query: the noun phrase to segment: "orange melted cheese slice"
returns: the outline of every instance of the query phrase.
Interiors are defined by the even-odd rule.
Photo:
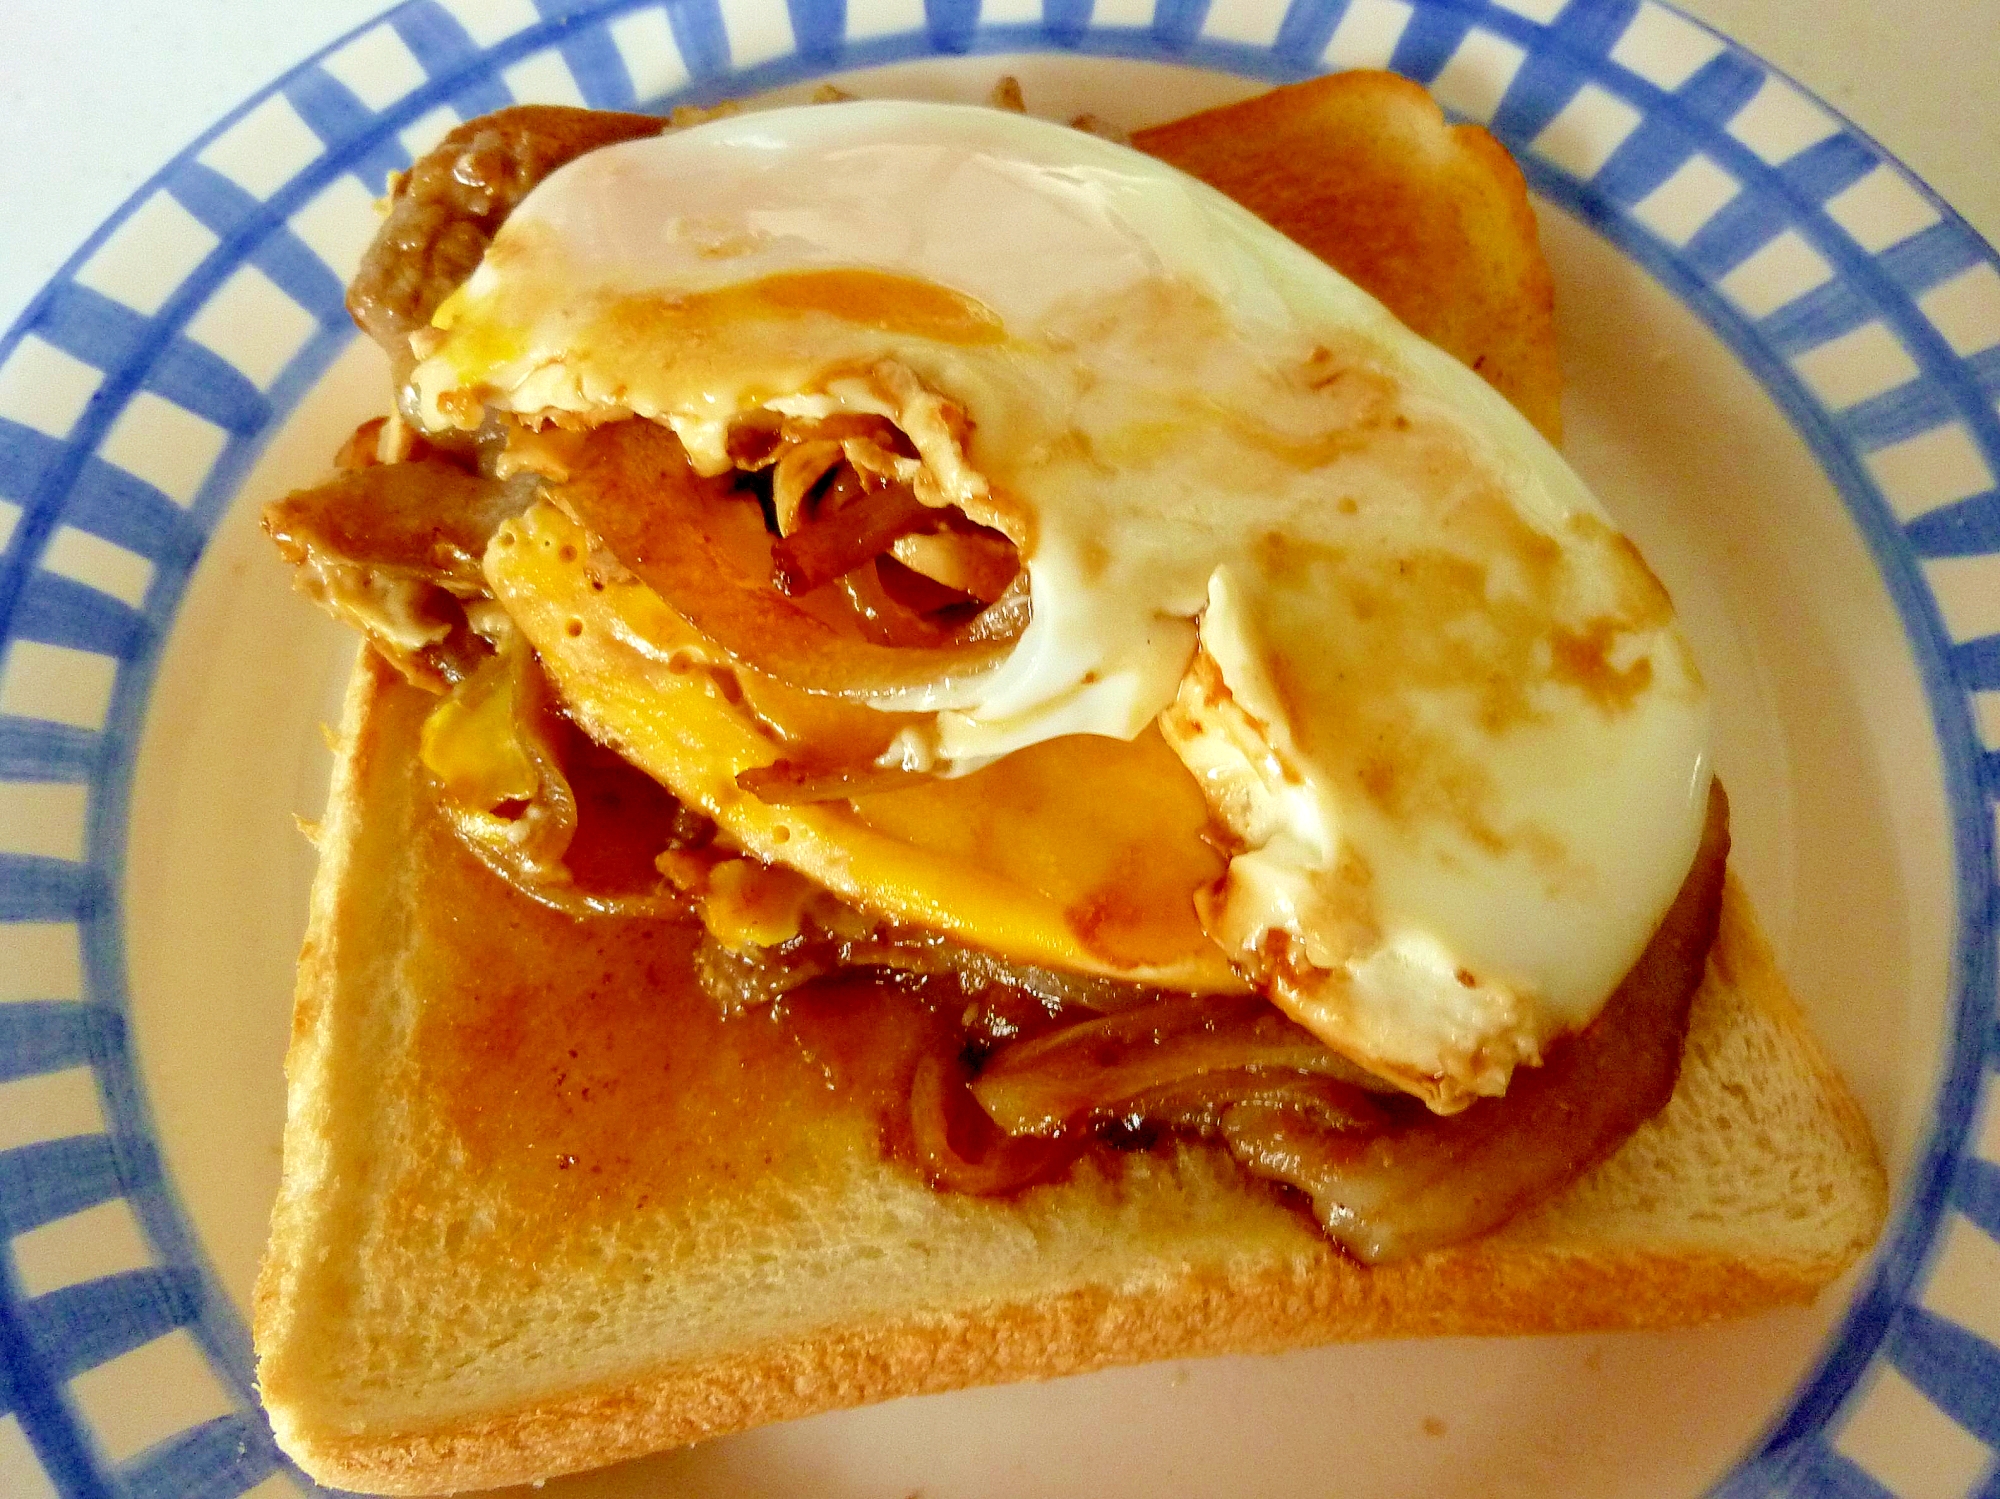
[[[739,788],[736,776],[782,758],[788,746],[842,743],[885,747],[898,717],[798,692],[734,664],[643,584],[591,562],[588,533],[545,502],[503,528],[486,556],[486,573],[497,597],[537,651],[563,699],[584,727],[715,821],[745,852],[798,870],[843,899],[888,920],[934,930],[1017,961],[1198,991],[1239,990],[1243,984],[1196,918],[1195,895],[1221,878],[1225,860],[1204,838],[1210,811],[1195,781],[1153,729],[1128,742],[1097,736],[1060,737],[1025,749],[969,775],[841,801],[774,806]]]

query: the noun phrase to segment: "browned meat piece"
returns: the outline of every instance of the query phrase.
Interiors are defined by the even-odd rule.
[[[267,506],[261,521],[286,560],[298,567],[297,586],[337,617],[355,626],[414,684],[438,691],[462,672],[480,649],[467,635],[462,604],[486,592],[479,560],[493,531],[533,498],[533,475],[505,482],[473,474],[446,461],[430,459],[361,467]]]
[[[408,334],[427,324],[438,304],[470,275],[505,219],[532,188],[567,162],[602,146],[659,133],[667,122],[650,116],[552,106],[519,106],[498,111],[456,128],[393,187],[388,214],[350,287],[346,305],[359,326],[389,354],[396,388],[401,390],[414,363]]]

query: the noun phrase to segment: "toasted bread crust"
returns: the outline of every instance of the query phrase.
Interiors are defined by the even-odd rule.
[[[761,1425],[906,1396],[1081,1373],[1122,1364],[1400,1337],[1550,1333],[1687,1327],[1808,1300],[1844,1266],[1847,1257],[1816,1263],[1755,1262],[1735,1257],[1520,1249],[1487,1244],[1375,1270],[1341,1260],[1228,1276],[1198,1275],[1124,1294],[1098,1290],[874,1326],[848,1327],[647,1376],[617,1389],[552,1398],[521,1409],[414,1431],[351,1435],[281,1427],[286,1449],[322,1483],[368,1492],[416,1494],[498,1486],[593,1467]]]
[[[1157,1241],[1135,1246],[1136,1272],[1122,1283],[1022,1282],[1013,1294],[942,1303],[913,1287],[904,1310],[855,1316],[840,1309],[756,1340],[629,1367],[611,1380],[547,1387],[439,1418],[396,1419],[343,1402],[313,1365],[321,1344],[391,1336],[395,1329],[327,1325],[327,1302],[307,1284],[331,1256],[365,1261],[380,1248],[361,1244],[380,1188],[366,1113],[335,1098],[332,1063],[356,1045],[387,1045],[381,1068],[393,1078],[403,1061],[380,1013],[396,964],[378,948],[408,903],[425,899],[423,865],[402,881],[382,878],[426,811],[409,747],[427,703],[365,651],[355,673],[302,966],[291,1056],[285,1179],[254,1304],[263,1396],[282,1446],[320,1482],[383,1493],[424,1493],[513,1482],[589,1467],[760,1424],[905,1395],[1074,1373],[1121,1363],[1378,1338],[1682,1327],[1809,1299],[1866,1248],[1885,1212],[1886,1187],[1865,1120],[1799,1019],[1740,891],[1732,882],[1676,1101],[1627,1147],[1558,1201],[1490,1238],[1370,1270],[1342,1257],[1312,1231],[1246,1234],[1239,1251],[1162,1254]],[[1769,1035],[1755,1054],[1814,1105],[1808,1121],[1843,1209],[1814,1238],[1785,1243],[1753,1230],[1700,1231],[1623,1206],[1622,1180],[1703,1145],[1701,1104],[1743,1031]],[[1058,1184],[1037,1211],[1101,1213],[1101,1193]],[[1270,1214],[1272,1192],[1260,1183],[1228,1179],[1247,1217]],[[879,1158],[865,1170],[887,1177],[903,1169]],[[739,1208],[746,1222],[761,1211],[753,1193]]]

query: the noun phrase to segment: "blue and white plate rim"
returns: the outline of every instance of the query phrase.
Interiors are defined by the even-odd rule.
[[[0,1083],[89,1067],[109,1129],[0,1152],[0,1408],[59,1493],[239,1493],[289,1473],[255,1406],[247,1338],[163,1172],[123,1026],[128,1007],[118,905],[132,767],[160,649],[205,540],[268,439],[353,335],[339,304],[341,283],[298,226],[331,186],[358,177],[371,195],[408,156],[397,135],[497,106],[547,83],[547,57],[591,105],[648,108],[747,94],[849,69],[940,55],[1053,51],[1170,61],[1279,82],[1349,64],[1388,65],[1419,79],[1507,141],[1537,191],[1583,216],[1704,318],[1778,402],[1833,481],[1888,586],[1924,684],[1949,799],[1958,903],[1946,1055],[1926,1137],[1892,1225],[1822,1359],[1718,1494],[1893,1492],[1842,1448],[1841,1433],[1871,1389],[1893,1381],[1985,1451],[1966,1492],[2000,1492],[2000,1348],[1922,1303],[1947,1222],[1987,1248],[2000,1234],[2000,1144],[1993,1126],[1994,981],[1993,834],[2000,756],[1982,740],[1972,694],[2000,692],[2000,610],[1964,609],[1968,590],[2000,589],[2000,257],[1864,133],[1775,69],[1659,0],[1096,0],[726,0],[410,0],[355,29],[244,102],[143,185],[54,276],[0,342],[0,788],[78,825],[68,847],[0,848],[0,968],[30,930],[73,928],[78,946],[74,997],[1,992]],[[241,1405],[112,1466],[66,1386],[70,1379],[178,1328],[188,1331]],[[15,1269],[14,1237],[119,1194],[131,1200],[160,1266],[25,1297]],[[93,265],[136,214],[167,200],[212,240],[183,276],[136,309],[91,287]],[[309,320],[290,357],[274,369],[239,370],[186,330],[246,266]],[[164,475],[115,441],[135,405],[163,403],[222,434],[204,473]],[[1801,238],[1825,274],[1796,296],[1752,311],[1726,281],[1785,236]],[[412,83],[367,103],[327,66],[376,39],[416,65]],[[273,119],[304,136],[297,171],[241,170],[229,140]],[[83,392],[56,413],[22,407],[21,380],[51,372]],[[82,714],[47,673],[74,666],[111,675]],[[1883,455],[1951,451],[1951,492]],[[1861,386],[1812,374],[1843,339],[1863,369]]]

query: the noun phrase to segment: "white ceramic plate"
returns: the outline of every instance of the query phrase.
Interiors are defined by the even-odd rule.
[[[658,0],[545,7],[412,0],[276,82],[168,165],[54,278],[0,345],[0,1224],[0,1476],[10,1493],[222,1495],[310,1488],[276,1453],[254,1403],[244,1310],[275,1187],[290,983],[312,861],[290,814],[318,807],[327,770],[320,736],[353,646],[298,600],[253,523],[258,503],[318,475],[338,438],[384,403],[383,368],[338,307],[385,179],[459,119],[519,98],[630,107],[804,90],[831,73],[856,92],[979,99],[1002,70],[1019,75],[1037,112],[1146,123],[1332,66],[1394,65],[1512,146],[1537,190],[1559,287],[1571,454],[1673,588],[1716,690],[1739,860],[1796,984],[1871,1115],[1899,1186],[1897,1217],[1877,1256],[1816,1307],[1695,1334],[1400,1344],[1151,1367],[816,1418],[554,1486],[580,1493],[1598,1495],[1961,1495],[1988,1491],[2000,1429],[2000,1128],[1979,1126],[1993,1025],[1991,745],[2000,739],[2000,277],[1992,252],[1863,135],[1752,57],[1651,0],[1291,0]]]

